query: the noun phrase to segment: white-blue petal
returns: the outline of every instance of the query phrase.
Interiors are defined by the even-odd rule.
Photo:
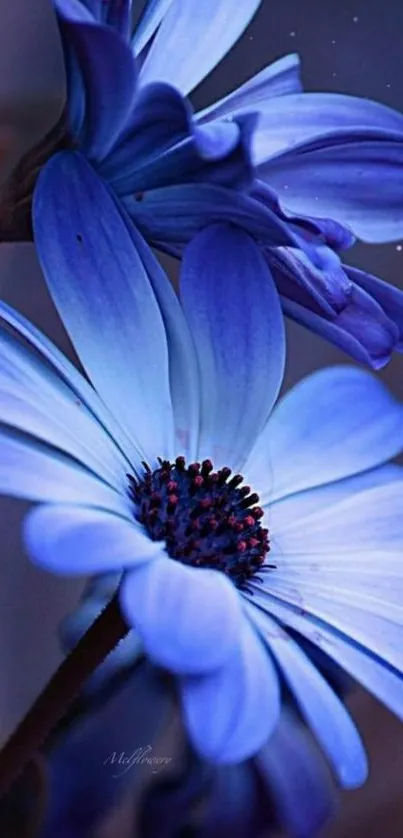
[[[360,474],[290,495],[272,503],[268,502],[265,506],[265,526],[269,527],[274,537],[273,547],[278,544],[278,539],[284,531],[290,531],[296,524],[300,531],[304,525],[303,521],[313,514],[318,515],[325,511],[330,517],[332,513],[332,505],[347,499],[357,492],[397,482],[403,482],[403,466],[389,464],[366,471]],[[287,556],[287,566],[291,556]],[[247,473],[245,477],[249,480]]]
[[[144,266],[112,196],[82,155],[73,152],[56,154],[40,173],[34,197],[34,221],[36,245],[49,289],[85,369],[100,395],[150,463],[159,457],[172,457],[173,425],[169,380],[167,343],[162,317]]]
[[[130,467],[118,448],[86,406],[52,369],[26,346],[22,344],[11,334],[0,330],[0,421],[35,436],[69,454],[114,487],[121,490],[127,486],[126,473]]]
[[[250,110],[256,110],[260,113],[268,101],[275,97],[299,93],[302,89],[300,78],[300,60],[298,54],[289,54],[279,59],[262,70],[230,94],[196,114],[197,121],[204,123],[214,119],[232,116]]]
[[[230,764],[240,762],[256,754],[268,739],[278,720],[280,705],[280,694],[277,674],[271,658],[245,617],[240,642],[233,654],[219,670],[202,677],[184,678],[181,683],[182,702],[187,730],[195,748],[205,759],[214,763]]]
[[[141,17],[137,25],[133,36],[132,43],[135,54],[138,55],[151,39],[173,2],[177,0],[147,0],[146,4]]]
[[[180,285],[180,294],[199,357],[202,402],[199,457],[212,459],[216,465],[226,465],[237,470],[246,459],[273,406],[281,385],[284,370],[285,344],[283,318],[276,289],[267,265],[256,244],[244,231],[228,225],[216,225],[208,228],[196,236],[184,253]]]
[[[18,312],[0,300],[0,322],[7,324],[21,336],[29,347],[37,353],[45,363],[43,368],[52,371],[67,387],[77,398],[77,406],[82,405],[89,414],[94,416],[95,421],[100,424],[108,435],[123,451],[128,457],[130,453],[131,462],[140,466],[141,456],[139,451],[133,450],[133,444],[123,432],[117,420],[109,411],[96,392],[88,382],[59,349],[41,332]]]
[[[269,647],[278,664],[306,722],[313,731],[330,762],[342,785],[348,788],[358,787],[364,783],[367,777],[368,769],[366,754],[360,737],[354,724],[344,705],[308,657],[275,620],[254,606],[251,600],[248,610],[249,615]]]
[[[129,510],[126,518],[96,509],[68,506],[39,506],[31,511],[24,521],[24,535],[27,548],[35,564],[54,573],[64,575],[88,575],[132,568],[157,558],[161,555],[162,549],[160,543],[151,541],[141,526],[129,518]]]
[[[282,162],[282,153],[287,153],[285,160],[293,158],[298,169],[304,170],[304,157],[309,148],[309,144],[326,147],[331,145],[331,134],[335,134],[335,142],[353,142],[357,134],[358,149],[360,139],[365,131],[372,131],[376,137],[376,131],[401,132],[403,140],[403,115],[396,111],[382,104],[363,98],[339,94],[317,93],[300,93],[273,100],[267,100],[261,108],[262,115],[255,133],[253,145],[253,158],[256,166],[261,166],[258,175],[277,190]],[[309,206],[304,204],[304,213],[316,215],[333,217],[332,212],[325,212],[317,207],[314,197],[317,194],[313,185]],[[294,185],[292,179],[286,192],[281,191],[285,203],[295,210],[294,200],[288,205],[288,193],[298,192],[298,184]],[[297,212],[302,211],[300,200]],[[312,179],[312,168],[310,164],[309,171]],[[296,156],[292,153],[295,148]],[[277,160],[270,159],[278,156]]]
[[[129,503],[124,497],[68,456],[51,447],[11,431],[0,430],[0,493],[30,500],[54,503],[73,503],[104,508],[125,515]]]
[[[403,482],[400,470],[395,479],[368,487],[361,491],[347,490],[341,498],[329,506],[318,504],[318,508],[312,510],[302,517],[284,521],[283,526],[272,530],[280,551],[285,557],[293,552],[312,554],[337,551],[350,553],[352,560],[355,554],[370,550],[389,551],[397,551],[403,548],[403,517],[400,513],[403,501]]]
[[[134,226],[128,218],[128,229],[151,284],[161,312],[168,344],[170,388],[174,421],[175,438],[174,442],[175,450],[191,462],[197,458],[200,420],[200,387],[197,355],[192,335],[177,296],[154,255]]]
[[[294,526],[286,527],[276,540],[279,546],[272,551],[271,558],[278,568],[266,575],[262,587],[267,594],[273,595],[335,628],[396,668],[403,672],[403,563],[400,558],[403,552],[403,519],[401,513],[403,502],[403,482],[399,481],[355,493],[327,509],[321,509],[318,514],[313,513]]]
[[[256,604],[260,605],[268,612],[303,635],[349,673],[354,678],[371,692],[403,721],[403,675],[395,668],[390,666],[377,655],[349,637],[348,633],[339,632],[330,625],[291,603],[255,588],[254,592]]]
[[[122,582],[121,591],[121,603],[127,622],[137,630],[150,657],[157,664],[179,674],[204,673],[220,667],[231,655],[239,640],[242,616],[238,593],[232,583],[220,571],[188,567],[173,559],[166,557],[128,574]]]
[[[396,401],[379,380],[365,371],[346,366],[339,366],[318,371],[302,381],[287,394],[275,408],[245,467],[248,477],[259,492],[264,503],[269,503],[287,495],[346,477],[372,468],[397,455],[403,447],[403,406]]]
[[[245,0],[241,3],[234,4],[233,0],[203,0],[203,2],[193,2],[189,0],[176,0],[170,7],[160,26],[147,56],[140,75],[141,85],[154,81],[165,81],[171,83],[186,95],[197,86],[215,67],[240,37],[259,7],[261,0]]]

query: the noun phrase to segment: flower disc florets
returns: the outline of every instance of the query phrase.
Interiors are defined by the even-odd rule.
[[[215,472],[211,460],[204,460],[201,464],[196,462],[186,466],[185,457],[178,456],[174,463],[160,460],[160,468],[153,471],[144,463],[144,476],[140,479],[129,476],[131,498],[136,503],[136,517],[145,526],[153,540],[165,540],[168,555],[186,564],[206,568],[218,569],[228,575],[239,588],[245,588],[248,581],[264,566],[264,561],[269,549],[268,530],[262,527],[260,522],[264,511],[258,506],[259,498],[248,486],[243,485],[243,477],[238,474],[232,475],[231,469],[225,467]]]

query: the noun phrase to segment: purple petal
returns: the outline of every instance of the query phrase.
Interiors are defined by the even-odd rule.
[[[86,22],[97,22],[108,25],[120,32],[124,37],[128,37],[131,12],[131,0],[98,0],[54,0],[54,4],[58,13],[67,21]]]
[[[403,291],[384,281],[379,278],[368,273],[346,265],[345,269],[347,274],[354,283],[370,295],[381,307],[385,313],[393,322],[397,327],[399,331],[399,341],[395,348],[400,351],[403,351]]]
[[[282,295],[281,302],[284,314],[332,343],[361,363],[368,365],[375,369],[380,369],[388,363],[398,343],[399,333],[395,323],[385,313],[379,304],[358,286],[353,286],[349,303],[345,309],[332,320],[327,319],[322,315],[317,313]]]
[[[121,451],[127,449],[126,441],[117,421],[110,413],[88,381],[57,347],[31,323],[15,310],[0,300],[0,321],[2,325],[7,324],[27,345],[43,363],[43,371],[49,368],[49,375],[53,372],[75,397],[77,408],[83,406],[85,412],[93,416],[96,423],[102,427],[112,442],[120,447]],[[127,466],[131,462],[127,460]]]
[[[54,0],[54,5],[58,15],[62,16],[65,20],[70,21],[94,23],[97,18],[92,7],[95,4],[90,0],[85,3],[80,0]]]
[[[170,7],[158,30],[142,68],[140,81],[142,85],[154,81],[164,80],[178,88],[182,93],[187,94],[199,84],[215,67],[240,37],[259,7],[261,0],[245,0],[241,3],[234,4],[233,0],[205,0],[201,3],[191,3],[187,0],[176,0]]]
[[[283,296],[303,305],[321,315],[332,318],[346,308],[351,297],[352,284],[345,272],[339,258],[328,247],[316,247],[317,260],[322,259],[322,267],[315,267],[309,259],[302,253],[294,249],[288,248],[266,251],[266,257],[272,271],[279,293]]]
[[[256,238],[266,242],[268,246],[290,245],[298,247],[301,243],[289,225],[285,223],[273,212],[248,196],[233,190],[211,184],[186,184],[153,190],[142,195],[123,199],[124,206],[136,225],[149,240],[166,244],[181,245],[185,244],[207,225],[222,222],[228,222],[244,229]]]
[[[287,210],[306,215],[323,215],[335,218],[341,223],[351,227],[355,234],[363,240],[372,243],[392,241],[403,237],[403,136],[391,135],[391,139],[382,135],[378,138],[334,144],[332,138],[322,147],[293,154],[287,154],[259,168],[259,176],[278,192]]]
[[[130,112],[136,85],[136,73],[135,64],[130,49],[112,29],[90,24],[61,21],[61,29],[70,47],[74,49],[78,60],[86,92],[86,126],[83,150],[94,160],[102,159],[112,147],[123,128]]]
[[[131,27],[131,12],[132,0],[106,0],[95,0],[100,7],[102,22],[110,26],[121,34],[124,38],[129,39]]]
[[[192,112],[189,104],[180,93],[164,82],[155,82],[138,91],[133,102],[131,114],[119,143],[105,159],[100,163],[99,170],[104,177],[112,182],[115,189],[119,188],[119,182],[123,183],[135,172],[149,165],[169,148],[183,140],[189,135],[192,118]]]
[[[283,220],[291,223],[298,234],[304,236],[309,240],[316,239],[319,243],[323,243],[336,252],[343,251],[353,246],[356,240],[354,235],[350,229],[329,218],[319,218],[315,216],[303,216],[285,212],[279,200],[277,193],[261,180],[255,179],[250,195],[273,211]]]
[[[233,584],[220,571],[189,567],[167,556],[138,568],[124,578],[120,590],[121,604],[128,623],[138,631],[148,655],[157,664],[173,672],[181,674],[200,674],[209,672],[225,664],[239,642],[242,616],[239,596]]]
[[[123,196],[181,183],[210,182],[239,189],[247,189],[251,186],[253,175],[250,156],[251,137],[256,121],[254,115],[244,116],[230,122],[220,122],[201,127],[194,125],[189,107],[178,92],[166,85],[155,83],[144,88],[136,101],[130,125],[130,131],[121,144],[100,167],[100,173],[110,180],[115,191]]]

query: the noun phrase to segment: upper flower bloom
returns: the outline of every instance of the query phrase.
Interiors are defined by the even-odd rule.
[[[298,57],[292,54],[270,65],[224,99],[195,115],[186,97],[215,66],[242,33],[258,7],[260,0],[208,0],[195,4],[186,0],[159,0],[147,3],[132,40],[129,33],[130,3],[126,0],[87,0],[55,0],[65,52],[69,142],[86,157],[118,198],[122,212],[126,212],[148,243],[179,257],[198,231],[223,220],[252,235],[265,259],[265,282],[274,277],[285,314],[332,341],[360,361],[378,369],[388,361],[394,348],[400,349],[403,325],[403,295],[378,279],[342,265],[338,254],[354,244],[354,234],[332,218],[349,222],[348,211],[340,212],[339,192],[323,206],[313,200],[334,173],[341,180],[348,207],[351,195],[353,222],[364,172],[352,164],[348,138],[354,135],[358,156],[363,128],[374,133],[374,142],[386,171],[365,163],[365,179],[377,187],[366,190],[360,214],[384,225],[390,216],[384,205],[395,193],[396,177],[389,191],[389,137],[403,136],[403,117],[390,109],[355,97],[302,93]],[[42,224],[40,208],[54,192],[63,193],[65,177],[64,159],[65,151],[52,160],[51,177],[39,181],[34,195],[34,231]],[[339,165],[331,158],[317,169],[312,200],[304,203],[307,183],[312,182],[310,149],[318,142],[327,149],[325,136],[337,130]],[[297,215],[281,206],[273,186],[283,195],[294,198],[305,176]],[[284,163],[292,143],[296,143],[292,159],[297,174],[284,181]],[[380,179],[386,184],[381,212],[377,212]],[[225,252],[225,240],[215,236],[215,248]],[[61,226],[72,208],[67,205],[60,217]],[[80,203],[89,200],[82,189]],[[393,219],[399,210],[394,199]]]
[[[151,661],[176,675],[186,725],[195,749],[212,762],[237,762],[259,751],[275,728],[280,708],[280,681],[284,681],[343,785],[355,786],[366,778],[366,756],[352,720],[310,654],[317,646],[399,714],[403,716],[401,572],[403,482],[401,468],[383,464],[403,447],[403,410],[376,379],[352,368],[338,368],[312,375],[273,408],[282,380],[284,361],[283,320],[274,283],[265,275],[265,262],[249,235],[222,224],[216,234],[227,241],[225,263],[214,250],[211,238],[195,260],[191,244],[184,258],[180,303],[142,237],[122,219],[113,197],[83,158],[69,170],[69,202],[84,187],[95,209],[82,225],[70,214],[61,234],[56,201],[43,207],[44,223],[37,244],[42,255],[46,248],[46,280],[92,386],[39,331],[2,303],[1,419],[6,426],[0,436],[0,490],[41,503],[26,520],[25,535],[28,550],[38,564],[60,574],[124,573],[118,593],[128,624],[134,626]]]

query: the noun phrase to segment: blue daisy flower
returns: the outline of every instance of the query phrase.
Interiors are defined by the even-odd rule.
[[[82,183],[93,202],[78,236],[76,219],[70,214],[61,237],[55,206],[46,207],[42,236],[47,244],[49,289],[91,384],[49,341],[17,313],[1,303],[1,385],[0,490],[39,503],[27,516],[24,532],[28,550],[36,564],[56,573],[88,575],[123,572],[119,590],[120,604],[128,625],[135,627],[149,660],[175,676],[187,731],[195,750],[212,763],[237,763],[257,753],[275,729],[281,708],[281,683],[285,684],[344,787],[362,784],[367,772],[365,753],[359,735],[345,707],[309,654],[309,643],[326,654],[398,714],[403,715],[401,623],[402,470],[385,463],[403,448],[403,409],[370,374],[348,367],[318,372],[300,384],[274,408],[283,376],[285,347],[283,319],[274,283],[266,276],[264,260],[248,235],[222,224],[217,231],[226,244],[226,259],[210,246],[197,261],[189,248],[183,263],[180,302],[140,234],[123,222],[112,195],[83,159],[79,178],[74,166],[69,177],[70,202]]]
[[[379,279],[341,264],[339,255],[354,243],[354,234],[339,222],[351,224],[363,237],[395,235],[402,191],[393,149],[403,135],[403,116],[384,106],[354,97],[331,94],[303,94],[297,55],[289,55],[270,65],[219,102],[194,115],[187,96],[219,62],[243,32],[260,4],[260,0],[237,3],[232,0],[206,0],[196,6],[186,0],[158,0],[148,3],[131,40],[129,0],[55,0],[64,49],[67,81],[67,130],[54,136],[52,149],[42,149],[38,169],[50,154],[48,177],[40,178],[35,188],[33,218],[35,237],[42,222],[42,208],[55,193],[62,196],[71,163],[64,167],[69,145],[85,156],[119,200],[122,209],[150,244],[181,259],[190,241],[208,226],[224,220],[251,234],[264,258],[267,281],[274,277],[285,314],[339,346],[357,360],[379,369],[403,343],[403,294]],[[61,197],[59,213],[62,230],[72,209]],[[225,255],[225,239],[214,232],[214,247]],[[82,190],[75,208],[90,198]],[[385,184],[379,209],[379,180]],[[203,236],[198,247],[207,245]]]

